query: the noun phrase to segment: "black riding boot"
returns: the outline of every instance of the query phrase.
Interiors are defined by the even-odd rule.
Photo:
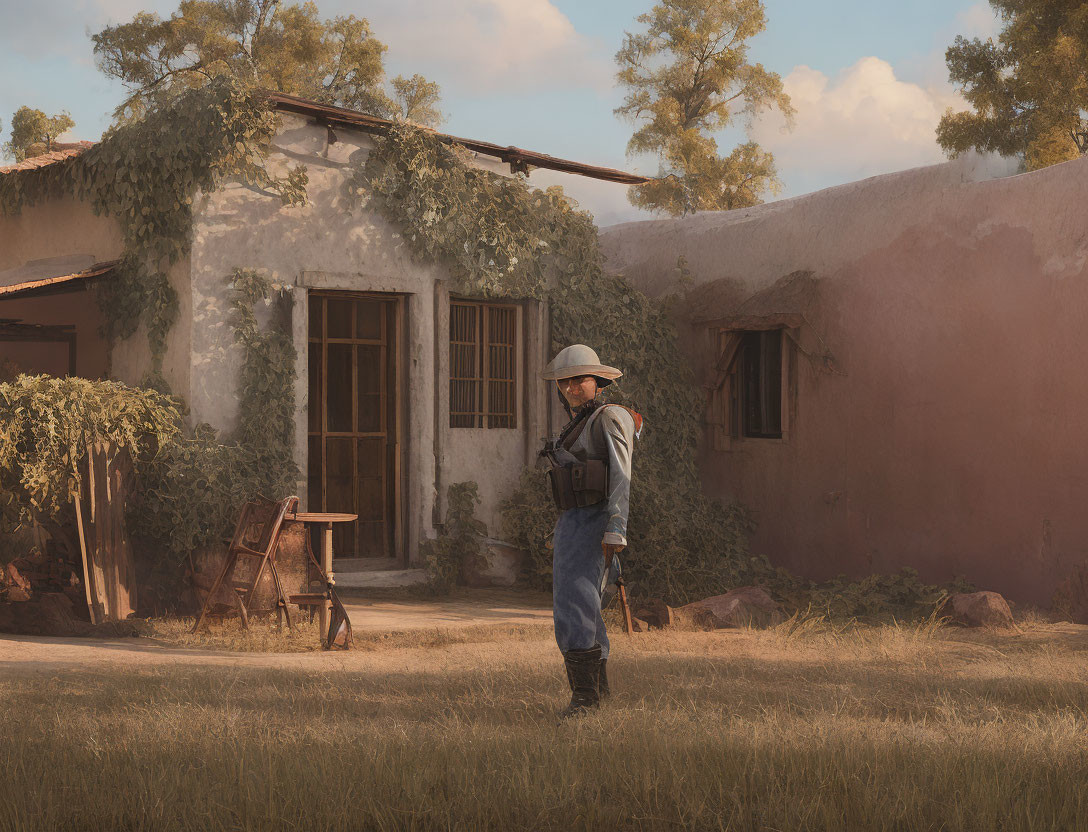
[[[606,670],[607,660],[602,658],[600,664],[598,686],[598,692],[599,700],[602,702],[610,698],[611,694]],[[574,684],[569,663],[565,663],[568,681],[573,692]]]
[[[599,702],[598,686],[600,677],[601,657],[601,646],[596,644],[593,648],[567,651],[563,654],[572,694],[570,704],[559,715],[560,719],[578,715],[598,706]]]

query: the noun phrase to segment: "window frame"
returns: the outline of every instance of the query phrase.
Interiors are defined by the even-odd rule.
[[[520,379],[522,342],[521,308],[518,304],[487,301],[451,296],[448,303],[449,315],[447,346],[449,351],[448,366],[449,389],[448,410],[448,426],[452,429],[518,429],[519,405],[522,387]],[[455,307],[475,309],[475,323],[472,344],[474,351],[473,359],[475,376],[454,377],[454,348],[471,344],[465,340],[455,340],[453,325]],[[510,342],[492,340],[492,310],[500,310],[510,316]],[[463,397],[455,395],[455,386],[458,382],[475,384],[474,411],[455,410],[455,402]],[[510,375],[498,377],[492,373],[492,348],[509,349]],[[491,386],[495,383],[506,385],[510,391],[507,397],[509,409],[501,411],[491,411]],[[472,419],[472,424],[456,424],[460,420]]]
[[[706,420],[711,429],[711,444],[715,450],[728,451],[736,443],[758,443],[762,444],[785,443],[789,441],[792,403],[792,347],[795,337],[789,326],[775,326],[732,328],[716,328],[711,331],[715,363],[712,369],[714,377],[710,386]],[[745,423],[745,392],[744,365],[745,339],[758,333],[763,340],[771,332],[777,332],[779,339],[779,431],[761,433],[749,432]]]

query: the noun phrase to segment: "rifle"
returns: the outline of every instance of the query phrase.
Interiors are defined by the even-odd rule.
[[[616,584],[623,613],[626,633],[633,636],[633,626],[630,608],[627,600],[624,581],[622,575],[617,575]]]
[[[633,635],[633,625],[631,613],[626,594],[625,586],[625,582],[621,573],[616,576],[615,584],[618,591],[618,595],[624,619],[625,630],[628,635]],[[607,547],[602,544],[604,550],[605,572],[606,577],[610,571],[614,555]]]

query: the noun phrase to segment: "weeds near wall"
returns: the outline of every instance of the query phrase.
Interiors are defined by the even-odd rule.
[[[480,502],[477,483],[468,481],[451,484],[447,491],[447,511],[443,531],[438,537],[423,541],[420,545],[420,553],[423,559],[428,577],[427,590],[434,595],[448,595],[460,576],[462,566],[468,559],[481,556],[481,546],[486,533],[486,526],[475,517],[475,508]]]

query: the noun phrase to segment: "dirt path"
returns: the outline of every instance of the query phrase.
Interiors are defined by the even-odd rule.
[[[354,630],[381,630],[398,631],[444,627],[489,624],[528,624],[551,623],[553,617],[549,598],[506,591],[485,591],[466,596],[430,601],[368,601],[362,598],[346,597],[342,599]]]
[[[350,669],[373,665],[378,654],[366,649],[335,653],[319,652],[268,653],[200,649],[171,646],[146,638],[103,639],[35,637],[0,634],[0,674],[48,674],[62,670],[107,668],[113,666],[215,666],[311,669]],[[498,625],[545,625],[551,623],[551,609],[545,596],[500,590],[464,592],[447,600],[369,600],[364,597],[347,597],[343,599],[355,633],[407,633],[428,630],[445,630]]]

